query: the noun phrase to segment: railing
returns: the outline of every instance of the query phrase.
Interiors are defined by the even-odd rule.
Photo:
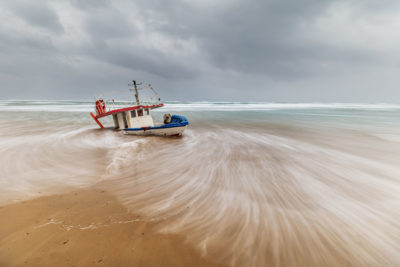
[[[119,109],[127,107],[136,106],[136,102],[134,101],[120,101],[110,100],[106,100],[105,102],[107,111],[111,111],[117,109]],[[142,101],[141,100],[140,105],[144,106],[149,105],[156,105],[161,103],[161,101]]]

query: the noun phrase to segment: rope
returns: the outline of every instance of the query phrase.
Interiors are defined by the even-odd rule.
[[[128,100],[124,99],[120,100],[116,100],[115,98],[108,99],[104,101],[109,112],[110,111],[118,108],[122,108],[124,106],[132,106],[136,105],[136,102],[132,95]],[[142,91],[143,90],[148,89],[153,93],[152,95],[148,95],[143,97],[143,94],[141,97],[141,105],[147,105],[156,104],[160,103],[160,96],[154,89],[151,85],[151,84],[146,85],[148,86],[139,87],[138,85],[137,89]],[[127,92],[126,90],[112,90],[114,91],[110,91],[110,93],[118,93],[118,94]],[[95,100],[99,99],[103,99],[103,95],[102,94],[95,97]],[[128,92],[131,92],[135,90],[129,87]]]

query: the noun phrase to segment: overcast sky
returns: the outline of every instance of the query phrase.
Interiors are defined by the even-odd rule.
[[[62,0],[0,0],[0,99],[76,99],[88,100],[101,93],[127,89],[127,83],[132,79],[152,84],[166,100],[317,102],[391,102],[400,103],[400,0],[234,0]]]

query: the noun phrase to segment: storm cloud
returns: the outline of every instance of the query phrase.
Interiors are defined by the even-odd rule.
[[[318,101],[341,102],[400,102],[400,73],[399,69],[400,51],[400,2],[391,0],[376,1],[368,0],[329,1],[307,0],[292,1],[284,0],[223,0],[219,1],[203,0],[157,0],[117,1],[97,0],[83,1],[4,0],[0,5],[0,88],[3,99],[90,99],[94,95],[105,92],[125,89],[129,80],[134,79],[152,83],[165,98],[171,100],[199,100],[313,102]]]

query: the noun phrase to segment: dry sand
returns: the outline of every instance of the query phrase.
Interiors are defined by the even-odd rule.
[[[185,244],[184,236],[157,233],[157,227],[160,222],[150,220],[142,216],[132,214],[113,197],[104,191],[94,189],[77,191],[68,194],[48,196],[21,202],[0,207],[0,266],[219,266],[219,265],[201,257],[194,249]]]

